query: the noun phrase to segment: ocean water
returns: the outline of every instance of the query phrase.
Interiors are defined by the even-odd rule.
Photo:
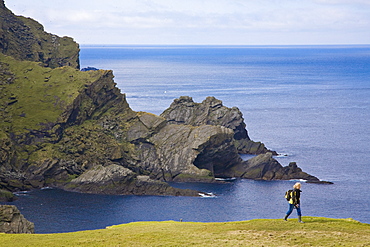
[[[197,102],[201,102],[208,96],[213,96],[223,101],[224,105],[230,107],[236,106],[242,111],[250,138],[265,143],[268,148],[287,155],[276,158],[284,166],[294,160],[303,170],[323,180],[332,181],[334,185],[302,184],[302,215],[341,218],[351,218],[370,224],[370,182],[370,46],[177,46],[102,46],[81,46],[81,67],[93,67],[113,70],[116,84],[126,96],[132,110],[161,114],[177,97],[190,96]],[[263,181],[238,180],[223,184],[180,183],[173,186],[195,189],[215,193],[215,197],[203,198],[144,196],[115,196],[79,194],[50,189],[21,193],[19,200],[13,203],[19,207],[26,218],[34,222],[38,233],[61,232],[103,228],[107,226],[135,221],[172,220],[211,222],[245,220],[259,218],[282,218],[287,210],[287,203],[283,197],[286,190],[293,185],[295,181]],[[291,217],[297,217],[294,211]]]

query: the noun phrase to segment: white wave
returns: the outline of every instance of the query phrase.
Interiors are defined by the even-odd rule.
[[[288,181],[297,182],[305,182],[303,183],[307,182],[307,180],[301,179],[292,179]]]
[[[28,196],[29,192],[30,191],[20,191],[12,193],[17,196]]]
[[[233,181],[237,179],[234,177],[230,177],[232,178],[215,178],[216,181]]]
[[[200,197],[207,198],[216,198],[217,196],[211,192],[212,193],[206,193],[200,192],[202,193],[198,193]]]

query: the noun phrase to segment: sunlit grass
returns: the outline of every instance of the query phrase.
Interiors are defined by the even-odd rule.
[[[55,234],[0,234],[0,246],[115,246],[370,246],[370,225],[357,222],[351,219],[333,219],[313,217],[302,217],[306,224],[300,224],[294,218],[286,222],[281,219],[267,220],[254,220],[238,222],[212,223],[177,222],[173,221],[159,222],[138,222],[109,227],[107,229]]]

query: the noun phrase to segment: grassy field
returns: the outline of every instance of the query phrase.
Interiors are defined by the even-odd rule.
[[[107,229],[57,234],[0,234],[0,246],[12,247],[35,246],[40,247],[53,246],[290,246],[370,246],[370,224],[363,224],[351,219],[335,219],[312,217],[302,217],[306,224],[300,224],[295,219],[291,219],[286,222],[280,219],[266,220],[254,220],[238,222],[212,223],[177,222],[173,221],[159,222],[138,222],[109,227]]]

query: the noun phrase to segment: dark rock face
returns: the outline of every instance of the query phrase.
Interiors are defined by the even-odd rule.
[[[0,232],[4,233],[8,233],[12,234],[17,233],[34,233],[34,224],[31,222],[25,219],[24,217],[20,212],[15,206],[7,205],[0,205]]]
[[[183,124],[196,126],[205,125],[218,125],[234,130],[234,144],[239,153],[248,154],[259,154],[269,152],[276,154],[276,152],[268,150],[263,143],[253,141],[249,138],[244,121],[243,116],[239,109],[235,107],[230,108],[223,106],[221,101],[213,97],[208,97],[201,103],[195,103],[190,96],[183,96],[178,99],[175,99],[171,106],[160,115],[165,118],[169,123],[176,124]]]
[[[53,68],[64,66],[70,66],[79,69],[79,46],[72,38],[66,37],[61,38],[55,35],[44,32],[44,27],[32,19],[14,15],[11,11],[6,8],[3,0],[0,0],[0,52],[6,55],[12,56],[19,60],[24,60],[40,62],[45,66]]]

